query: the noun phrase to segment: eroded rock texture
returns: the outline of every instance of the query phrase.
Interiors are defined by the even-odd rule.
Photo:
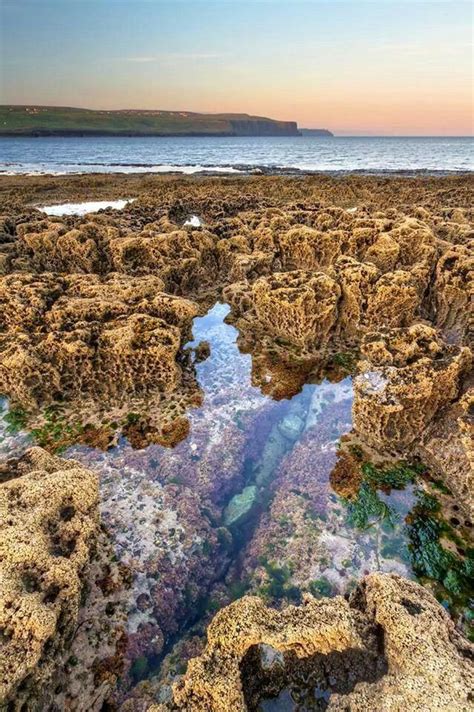
[[[174,421],[172,438],[182,439],[181,431],[186,435],[186,426],[178,421],[185,411],[185,405],[199,404],[200,394],[192,376],[192,370],[178,363],[178,355],[190,335],[192,319],[198,312],[197,305],[188,300],[163,292],[163,281],[158,277],[131,277],[115,273],[105,276],[73,274],[62,276],[50,272],[39,275],[16,273],[4,277],[0,287],[0,298],[3,308],[0,319],[3,334],[0,338],[0,386],[12,399],[14,404],[34,413],[55,402],[86,411],[92,419],[94,412],[109,405],[109,421],[114,419],[113,407],[126,406],[124,417],[134,411],[151,411],[151,422],[145,423],[136,417],[127,423],[132,438],[138,438],[139,426],[166,442],[169,423]],[[184,405],[165,415],[171,394]]]
[[[471,517],[474,517],[474,389],[472,385],[467,392],[458,400],[442,409],[439,415],[428,427],[422,437],[419,447],[419,453],[423,460],[438,473],[443,473],[443,479],[456,496],[462,507],[468,511]]]
[[[205,597],[209,585],[230,560],[231,529],[252,528],[264,488],[274,499],[254,529],[257,545],[269,530],[282,532],[276,553],[287,560],[285,526],[295,526],[299,559],[310,564],[321,532],[314,526],[311,540],[303,513],[322,514],[334,444],[349,423],[344,411],[334,408],[335,422],[318,422],[319,403],[311,403],[306,420],[296,410],[274,425],[252,419],[251,471],[246,463],[241,415],[231,410],[208,431],[197,422],[188,441],[187,408],[203,404],[194,366],[210,352],[205,345],[189,347],[192,320],[220,300],[232,308],[227,320],[237,328],[239,348],[252,356],[252,385],[278,401],[292,398],[306,383],[337,382],[355,373],[354,434],[377,451],[404,458],[418,455],[455,492],[461,509],[470,509],[473,485],[471,339],[473,209],[469,209],[470,178],[429,180],[345,178],[197,180],[76,177],[62,181],[33,178],[20,187],[16,179],[4,177],[5,214],[0,220],[0,392],[9,397],[18,424],[51,450],[78,442],[106,449],[122,431],[137,450],[152,442],[176,447],[167,463],[148,471],[135,450],[118,457],[112,473],[102,464],[103,485],[114,505],[104,517],[139,579],[140,590],[118,591],[123,572],[108,570],[102,557],[95,560],[85,623],[75,641],[85,660],[74,673],[68,661],[69,687],[55,696],[58,704],[99,708],[105,699],[115,706],[166,650],[167,642]],[[469,651],[440,607],[422,588],[395,577],[372,575],[351,599],[306,600],[303,606],[271,611],[255,598],[244,598],[220,613],[210,627],[207,651],[193,662],[166,709],[203,710],[256,709],[262,696],[274,695],[307,679],[320,691],[329,710],[464,710],[473,705],[468,689]],[[7,547],[4,621],[5,698],[37,703],[75,626],[80,587],[96,525],[92,474],[35,452],[33,465],[7,463],[0,498],[19,544]],[[72,199],[124,196],[138,197],[124,209],[82,217],[46,218],[30,205]],[[111,624],[100,644],[89,620],[125,614],[127,605],[134,605],[128,635]],[[268,428],[278,431],[288,446],[301,436],[302,446],[287,454],[294,466],[294,483],[274,469],[285,452],[280,436],[265,450]],[[212,405],[225,402],[228,375],[224,355],[219,366],[221,375],[205,394]],[[353,495],[361,481],[347,485],[344,463],[331,482],[345,496]],[[310,451],[325,432],[328,439],[320,442],[322,472],[317,472]],[[190,214],[200,215],[202,227],[185,226]],[[8,508],[25,504],[17,521]],[[138,492],[136,509],[129,506],[131,490]],[[107,696],[120,679],[123,690]]]
[[[67,406],[60,405],[61,415],[75,434],[70,439],[106,446],[113,442],[116,422],[138,448],[152,441],[172,445],[187,436],[186,409],[202,402],[190,365],[191,355],[183,352],[193,318],[221,298],[231,306],[229,320],[239,330],[239,347],[253,356],[253,383],[273,398],[291,397],[306,382],[334,376],[335,367],[353,373],[363,338],[392,329],[406,330],[416,323],[435,328],[439,351],[431,366],[418,355],[404,366],[384,364],[385,378],[396,380],[386,393],[399,393],[386,425],[376,425],[369,392],[364,393],[367,420],[357,424],[389,450],[414,442],[438,414],[466,390],[462,383],[468,369],[466,351],[455,358],[453,349],[470,345],[473,283],[472,212],[468,207],[469,179],[388,181],[352,179],[335,181],[329,179],[220,181],[153,180],[139,198],[120,211],[110,210],[82,217],[47,218],[23,204],[21,193],[16,192],[18,207],[2,220],[1,264],[4,274],[0,287],[0,388],[19,407],[36,415],[29,424],[45,430],[44,408],[53,404],[74,402],[74,410],[95,415],[75,423]],[[186,225],[186,218],[194,212],[203,219],[200,227]],[[411,377],[421,392],[408,395]],[[31,181],[33,192],[41,190],[42,181]],[[360,369],[369,368],[370,357],[364,355]],[[83,189],[80,179],[69,182]],[[447,358],[453,366],[441,369]],[[62,192],[71,190],[66,180]],[[49,447],[49,439],[38,441]]]
[[[95,543],[99,521],[97,476],[73,461],[64,461],[38,448],[32,448],[17,462],[8,464],[13,478],[0,486],[0,517],[1,521],[0,550],[1,575],[0,583],[0,702],[7,710],[42,709],[43,693],[54,684],[54,675],[59,661],[74,635],[84,585],[92,549]]]
[[[218,712],[256,710],[260,700],[278,695],[282,690],[295,685],[326,692],[327,710],[384,710],[398,712],[402,709],[437,712],[467,710],[472,706],[473,647],[459,636],[449,618],[432,596],[419,585],[394,575],[372,574],[363,580],[349,601],[340,597],[320,600],[307,596],[302,606],[290,606],[281,611],[267,608],[259,598],[245,597],[219,612],[208,629],[208,643],[202,655],[190,661],[184,678],[173,687],[173,702],[150,707],[148,712],[179,710]]]
[[[465,508],[473,512],[472,463],[472,415],[469,411],[471,399],[466,394],[458,404],[463,392],[463,383],[472,366],[472,355],[469,348],[448,345],[440,339],[435,329],[424,324],[416,324],[406,329],[395,329],[366,335],[361,343],[362,361],[358,364],[361,374],[355,378],[353,413],[355,431],[370,445],[396,452],[411,451],[427,456],[437,472],[442,472],[446,483],[459,497]]]

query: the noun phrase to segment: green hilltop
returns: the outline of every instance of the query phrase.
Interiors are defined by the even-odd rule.
[[[138,110],[97,110],[63,107],[2,105],[0,109],[0,135],[7,136],[80,136],[85,135],[170,136],[300,136],[296,122],[286,121],[277,121],[269,118],[240,114],[204,114],[182,111]]]

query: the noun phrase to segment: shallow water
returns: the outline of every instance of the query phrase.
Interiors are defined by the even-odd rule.
[[[223,321],[230,308],[219,303],[204,317],[195,320],[192,346],[205,339],[211,344],[211,357],[196,365],[197,379],[205,395],[204,406],[189,413],[191,428],[189,436],[172,450],[154,444],[141,451],[133,450],[124,439],[117,448],[105,453],[82,447],[71,448],[66,454],[101,472],[102,518],[116,544],[116,555],[143,573],[156,548],[165,549],[170,557],[187,556],[170,535],[170,529],[185,532],[189,523],[183,520],[166,488],[173,485],[182,491],[182,501],[192,493],[193,506],[197,497],[214,511],[202,520],[214,530],[219,523],[219,514],[223,509],[223,522],[232,530],[234,547],[232,560],[244,549],[253,528],[263,556],[272,551],[272,545],[282,546],[280,527],[268,520],[271,503],[283,493],[306,513],[309,503],[312,514],[308,532],[300,532],[310,542],[317,531],[319,555],[307,559],[307,569],[292,576],[301,581],[323,578],[334,593],[344,591],[350,578],[374,570],[385,570],[408,574],[403,547],[394,556],[384,557],[381,552],[385,540],[381,522],[373,522],[367,531],[357,534],[347,524],[346,510],[330,487],[329,475],[337,460],[336,447],[339,437],[351,429],[352,388],[349,378],[337,383],[308,384],[290,400],[273,401],[251,385],[251,356],[240,353],[236,345],[237,331]],[[234,524],[232,503],[251,487],[258,489],[255,501],[245,521],[244,533]],[[414,502],[411,489],[381,496],[402,519]],[[298,502],[293,491],[300,479],[303,461],[314,469],[312,496],[302,489]],[[286,531],[283,558],[291,558],[294,537]],[[164,514],[159,527],[151,527],[158,513]],[[192,530],[197,542],[201,544],[203,533]],[[243,564],[252,569],[253,556],[249,554],[250,561]]]
[[[100,478],[101,518],[114,564],[126,572],[126,585],[112,594],[94,587],[83,616],[87,623],[76,643],[75,656],[81,660],[108,648],[113,630],[125,625],[127,644],[123,654],[128,661],[128,674],[122,678],[123,690],[156,672],[164,654],[191,628],[245,592],[256,593],[272,603],[299,602],[303,590],[321,596],[348,592],[360,577],[372,571],[395,572],[408,577],[414,576],[407,519],[419,499],[416,483],[399,490],[370,491],[368,500],[350,504],[332,490],[330,476],[338,458],[338,439],[351,430],[352,378],[305,385],[292,399],[272,400],[252,384],[252,358],[237,349],[237,330],[224,322],[230,307],[217,303],[205,316],[194,320],[192,347],[205,339],[212,346],[209,358],[195,365],[198,382],[205,395],[203,405],[189,412],[190,432],[187,438],[172,449],[154,445],[135,451],[124,438],[108,452],[81,446],[72,447],[64,454],[99,472]],[[0,453],[20,451],[28,445],[27,436],[10,434],[4,416],[0,420]],[[94,630],[94,621],[107,622],[107,633]],[[103,564],[95,564],[97,580],[103,577]],[[303,708],[262,706],[262,710]]]
[[[288,169],[311,171],[362,171],[366,172],[393,171],[418,171],[441,172],[474,170],[473,139],[468,137],[205,137],[132,137],[68,137],[14,138],[0,137],[0,173],[16,174],[27,173],[100,173],[181,172],[189,174],[210,170],[217,172],[237,172],[243,168]]]
[[[44,213],[51,216],[77,215],[81,216],[90,213],[97,212],[102,209],[111,208],[119,210],[124,208],[131,200],[115,200],[113,201],[89,201],[77,203],[66,203],[40,207],[39,210]]]
[[[322,712],[327,709],[330,698],[330,692],[319,688],[313,688],[304,691],[304,694],[298,694],[298,691],[286,688],[275,698],[262,701],[257,712]]]

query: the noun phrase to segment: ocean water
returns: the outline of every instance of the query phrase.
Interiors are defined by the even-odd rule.
[[[246,172],[259,169],[265,172],[277,171],[298,172],[389,172],[422,171],[432,173],[466,172],[474,170],[474,139],[467,137],[228,137],[223,138],[203,137],[66,137],[14,138],[0,137],[0,174],[56,174],[130,172],[178,172],[190,174],[203,172],[230,173]]]

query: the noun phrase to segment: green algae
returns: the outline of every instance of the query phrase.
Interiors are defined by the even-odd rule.
[[[146,656],[139,656],[134,662],[131,668],[130,673],[135,682],[137,682],[145,678],[147,675],[149,668],[148,660]]]
[[[459,545],[464,545],[463,539],[443,517],[440,504],[435,496],[420,489],[417,493],[417,502],[410,515],[406,530],[410,541],[409,548],[412,570],[421,583],[432,582],[435,594],[439,601],[454,614],[464,618],[463,627],[468,637],[474,641],[473,609],[474,601],[474,547],[465,546],[462,556],[443,545],[443,541],[454,542]]]
[[[398,558],[408,565],[419,582],[431,589],[443,606],[448,609],[469,639],[474,640],[474,547],[468,545],[460,533],[443,517],[440,496],[450,494],[448,489],[438,481],[424,479],[420,481],[420,475],[426,473],[426,468],[420,463],[411,464],[401,463],[389,468],[378,467],[365,461],[361,466],[362,481],[356,497],[343,501],[347,509],[347,521],[350,526],[363,530],[379,524],[381,533],[381,555],[385,558]],[[393,507],[381,498],[379,491],[403,490],[410,485],[414,485],[413,493],[416,499],[398,535],[394,528],[400,517]]]
[[[349,526],[361,529],[365,529],[377,523],[381,523],[384,529],[389,530],[393,529],[399,517],[396,511],[379,496],[378,490],[388,491],[394,490],[402,490],[414,482],[420,474],[427,469],[419,463],[410,464],[403,462],[388,468],[379,467],[369,462],[363,462],[360,467],[362,481],[356,497],[342,500],[347,509],[347,518]]]
[[[361,529],[366,529],[381,521],[387,522],[389,526],[393,526],[397,518],[396,512],[386,503],[380,498],[375,488],[368,482],[363,481],[356,498],[351,500],[344,500],[347,507],[347,519],[349,526]]]
[[[51,407],[45,410],[43,415],[44,419],[44,423],[41,427],[31,429],[31,434],[37,445],[44,447],[53,452],[59,453],[76,440],[82,433],[84,429],[81,423],[70,425],[58,411]]]
[[[316,597],[325,597],[330,596],[333,592],[333,588],[330,582],[325,576],[321,576],[320,578],[310,582],[309,586],[309,590],[312,595]]]
[[[140,420],[140,416],[141,417],[138,413],[137,413],[132,412],[128,413],[125,419],[125,424],[128,426],[136,425]]]
[[[235,581],[228,586],[228,590],[232,601],[234,601],[244,596],[247,592],[249,588],[249,584],[248,580],[239,580]]]
[[[339,352],[333,355],[331,360],[332,364],[341,368],[348,374],[352,374],[355,373],[358,358],[357,354],[350,352]]]
[[[16,435],[21,431],[26,429],[27,424],[29,415],[27,411],[20,407],[15,408],[10,408],[7,413],[3,416],[5,421],[7,424],[6,432],[10,435]]]
[[[268,578],[266,582],[258,589],[258,593],[267,601],[273,599],[279,600],[284,599],[294,600],[298,601],[300,597],[300,589],[290,583],[293,572],[291,567],[288,563],[282,566],[273,561],[269,561],[266,557],[261,557],[260,562],[265,570]]]
[[[360,466],[364,481],[369,483],[373,486],[384,488],[402,489],[415,480],[427,468],[416,463],[412,464],[400,463],[393,467],[387,469],[378,467],[369,462],[365,462]]]

